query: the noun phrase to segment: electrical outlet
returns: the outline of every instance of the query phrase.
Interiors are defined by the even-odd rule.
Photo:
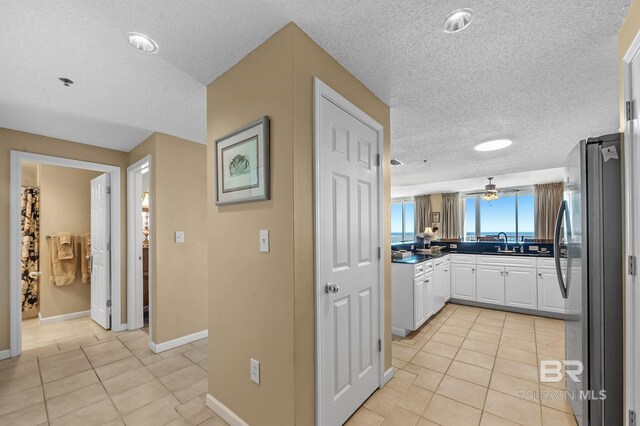
[[[450,249],[457,249],[457,244],[450,244]]]
[[[250,367],[250,377],[252,381],[258,384],[260,383],[260,365],[259,361],[252,359],[251,358]]]
[[[532,251],[539,251],[539,247],[537,246],[529,246],[529,250]]]

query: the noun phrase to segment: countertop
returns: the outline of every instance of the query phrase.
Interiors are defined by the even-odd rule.
[[[480,252],[458,251],[443,251],[437,254],[426,255],[420,254],[415,254],[412,256],[404,259],[392,258],[392,263],[403,264],[415,264],[423,262],[442,257],[449,254],[465,254],[482,255],[505,256],[515,256],[536,257],[551,258],[554,256],[550,253],[527,252],[523,253],[517,252],[512,253],[496,252]]]

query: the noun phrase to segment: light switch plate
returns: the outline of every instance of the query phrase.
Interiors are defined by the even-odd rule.
[[[270,251],[269,246],[269,230],[263,229],[264,230],[260,230],[259,235],[260,252],[267,253]]]
[[[184,243],[185,241],[185,236],[184,231],[176,231],[175,234],[175,242],[178,243]]]
[[[250,377],[252,381],[258,384],[260,383],[260,364],[257,360],[253,359],[251,359],[250,366]]]

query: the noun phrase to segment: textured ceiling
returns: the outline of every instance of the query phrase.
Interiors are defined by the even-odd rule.
[[[127,151],[153,130],[204,143],[206,132],[206,85],[291,20],[298,25],[392,108],[392,155],[406,164],[392,169],[393,192],[409,195],[423,191],[426,184],[560,167],[568,150],[582,138],[618,130],[618,100],[617,33],[631,0],[564,0],[560,1],[448,0],[195,0],[37,1],[0,0],[0,125]],[[457,34],[444,34],[441,21],[452,10],[468,6],[477,12],[469,28]],[[157,41],[161,49],[157,55],[145,55],[128,45],[125,36],[129,30],[148,34]],[[502,151],[478,153],[472,147],[488,139],[510,137],[514,145]],[[64,87],[56,80],[61,75],[77,81],[71,88]]]

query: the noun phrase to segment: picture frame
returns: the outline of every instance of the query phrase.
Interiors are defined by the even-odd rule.
[[[432,216],[431,218],[433,223],[439,223],[440,221],[440,212],[432,212],[431,215]]]
[[[269,128],[270,122],[268,116],[264,116],[216,140],[215,161],[217,174],[216,191],[216,202],[218,206],[242,203],[266,200],[270,199],[270,180],[269,165],[270,161],[269,138]]]

